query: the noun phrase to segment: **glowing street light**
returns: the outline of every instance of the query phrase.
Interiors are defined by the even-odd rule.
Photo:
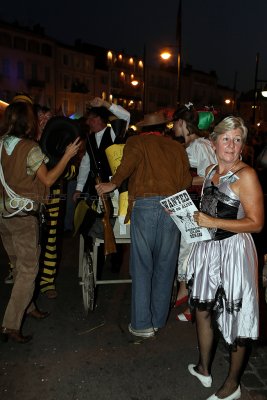
[[[172,54],[167,50],[165,51],[163,51],[160,55],[160,57],[164,60],[169,60],[172,56]]]
[[[131,81],[131,85],[135,87],[136,86],[139,84],[139,81],[135,79]]]

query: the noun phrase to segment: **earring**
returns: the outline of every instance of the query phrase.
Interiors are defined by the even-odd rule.
[[[239,158],[240,162],[242,159],[242,155],[240,153]]]

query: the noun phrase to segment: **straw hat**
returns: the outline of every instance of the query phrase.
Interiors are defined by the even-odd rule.
[[[28,94],[24,93],[19,93],[15,95],[11,101],[11,103],[20,102],[25,102],[31,104],[33,104],[33,100],[32,99]]]
[[[166,117],[165,113],[161,112],[157,112],[159,113],[152,113],[144,115],[144,119],[136,124],[137,127],[151,126],[156,125],[165,124],[171,121],[170,120],[170,119]]]

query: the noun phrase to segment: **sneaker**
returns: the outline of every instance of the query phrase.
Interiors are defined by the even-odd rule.
[[[10,268],[8,276],[4,279],[5,284],[12,284],[14,283],[13,272],[11,268]]]
[[[129,324],[128,327],[129,332],[133,335],[136,336],[140,337],[147,338],[155,336],[155,332],[153,328],[141,329],[136,329],[132,328],[131,324]]]

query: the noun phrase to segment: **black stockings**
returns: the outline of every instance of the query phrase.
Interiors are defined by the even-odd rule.
[[[214,346],[214,333],[211,324],[211,316],[209,312],[196,309],[196,321],[199,352],[199,361],[197,366],[197,370],[204,375],[209,375],[211,371],[211,365],[213,360],[215,347]],[[247,346],[237,346],[235,350],[230,352],[230,364],[227,378],[220,389],[215,394],[220,398],[227,397],[235,391],[240,383],[241,376],[243,372],[247,353]]]
[[[205,375],[210,375],[211,365],[213,357],[214,338],[214,334],[213,330],[211,326],[211,317],[209,311],[201,311],[196,308],[196,319],[197,333],[199,352],[199,359],[197,367],[197,370],[201,373]]]

